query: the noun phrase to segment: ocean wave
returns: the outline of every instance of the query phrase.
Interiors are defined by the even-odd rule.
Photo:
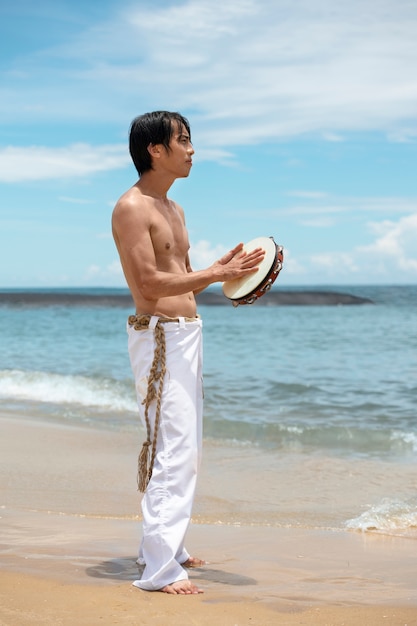
[[[122,382],[104,378],[91,378],[79,375],[65,375],[37,371],[3,370],[0,374],[0,397],[8,400],[30,401],[42,403],[80,405],[86,407],[100,408],[117,412],[137,412],[137,407],[133,390],[130,385]]]
[[[417,433],[409,430],[394,430],[389,427],[382,428],[380,424],[364,423],[353,425],[335,423],[335,419],[324,420],[314,415],[303,415],[294,409],[293,414],[277,415],[274,422],[269,414],[263,415],[258,411],[251,412],[246,405],[240,413],[230,413],[223,406],[206,402],[205,411],[205,434],[211,438],[256,442],[259,446],[276,449],[290,449],[294,450],[307,449],[313,450],[317,449],[357,456],[386,456],[414,457],[417,451]]]
[[[347,529],[365,532],[372,531],[379,531],[386,532],[410,530],[417,529],[417,498],[413,498],[405,501],[385,499],[380,503],[372,507],[357,517],[347,521],[345,525]]]
[[[391,439],[394,443],[399,441],[400,445],[404,444],[411,447],[414,452],[417,452],[417,433],[409,433],[398,431],[396,431],[391,434]]]
[[[250,406],[245,397],[233,403],[214,388],[213,384],[206,395],[204,411],[204,427],[205,437],[220,440],[254,442],[260,447],[295,451],[304,450],[323,450],[345,456],[394,456],[402,458],[413,458],[417,453],[417,433],[405,424],[402,430],[399,423],[395,429],[370,421],[349,424],[347,418],[344,423],[332,416],[324,419],[309,404],[308,411],[300,401],[289,411],[277,413],[277,406]],[[111,376],[54,373],[42,371],[26,371],[18,368],[0,370],[0,397],[10,409],[21,409],[20,404],[31,405],[54,415],[66,415],[69,419],[95,421],[97,412],[101,418],[105,414],[109,424],[127,423],[132,419],[136,422],[138,414],[133,380],[129,377],[118,379]]]

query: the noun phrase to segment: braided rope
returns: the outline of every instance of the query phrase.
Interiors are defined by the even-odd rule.
[[[166,351],[165,332],[161,320],[158,320],[154,330],[156,343],[153,360],[148,378],[147,395],[141,404],[145,404],[146,440],[143,444],[138,459],[138,474],[137,476],[138,490],[144,493],[152,475],[155,458],[160,419],[163,384],[166,372]],[[148,328],[150,319],[150,315],[133,315],[129,317],[128,322],[136,330],[142,330]],[[151,404],[156,398],[156,407],[153,439],[151,440],[151,426],[149,418],[149,408]],[[151,446],[151,452],[148,451]]]

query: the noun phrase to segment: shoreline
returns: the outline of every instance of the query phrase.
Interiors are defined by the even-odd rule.
[[[417,625],[417,597],[415,581],[414,538],[334,530],[217,523],[191,523],[187,539],[191,553],[207,560],[208,566],[190,571],[190,577],[206,592],[200,596],[180,598],[157,593],[142,592],[131,585],[137,574],[135,562],[140,530],[135,476],[137,447],[131,433],[102,431],[0,415],[1,437],[0,477],[3,488],[2,511],[3,540],[0,573],[0,625],[23,626],[35,623],[57,626],[111,624],[184,626],[188,624],[230,626],[293,624],[343,626],[413,626]],[[216,495],[231,499],[237,495],[227,491],[214,473],[204,479],[198,497],[200,510],[215,505],[213,497],[205,501],[207,484],[215,479]]]

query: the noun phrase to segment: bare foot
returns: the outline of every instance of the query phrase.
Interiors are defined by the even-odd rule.
[[[187,579],[181,580],[168,585],[160,589],[160,591],[168,594],[183,595],[188,595],[195,594],[204,593],[203,590],[197,587]]]
[[[206,563],[205,561],[195,557],[189,557],[186,561],[181,564],[183,567],[188,568],[196,568],[204,566]]]

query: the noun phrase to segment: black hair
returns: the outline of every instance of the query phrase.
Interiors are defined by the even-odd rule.
[[[180,129],[184,127],[187,131],[191,139],[190,125],[187,119],[179,113],[164,111],[155,111],[138,116],[132,122],[130,127],[129,142],[129,151],[134,164],[139,176],[152,169],[151,155],[148,150],[149,144],[162,144],[168,151],[171,138],[174,130],[173,125],[175,121]]]

